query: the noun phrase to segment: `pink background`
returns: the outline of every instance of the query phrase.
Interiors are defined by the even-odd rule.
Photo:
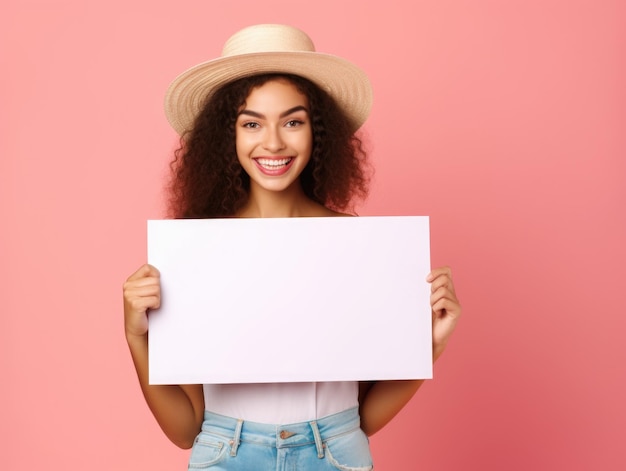
[[[377,469],[476,470],[626,470],[624,443],[626,428],[624,276],[626,228],[626,86],[625,10],[621,1],[438,0],[378,2],[323,0],[312,2],[244,1],[110,2],[5,0],[0,8],[0,238],[1,469],[117,470],[184,469],[188,452],[178,450],[164,438],[142,399],[123,337],[121,283],[145,258],[145,219],[163,216],[162,183],[175,139],[162,114],[162,98],[168,82],[186,67],[219,54],[224,40],[241,27],[260,22],[288,22],[309,31],[319,50],[349,57],[369,73],[375,90],[375,106],[366,127],[377,171],[370,199],[359,211],[365,215],[431,215],[433,265],[451,264],[466,312],[448,350],[436,365],[435,375],[397,419],[371,440]]]

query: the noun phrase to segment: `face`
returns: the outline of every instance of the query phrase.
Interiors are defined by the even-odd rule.
[[[246,172],[250,176],[251,190],[261,189],[278,192],[299,187],[299,176],[310,160],[312,145],[312,134],[307,97],[299,92],[295,86],[286,80],[279,79],[270,81],[252,90],[239,113],[236,123],[236,150],[239,161]]]

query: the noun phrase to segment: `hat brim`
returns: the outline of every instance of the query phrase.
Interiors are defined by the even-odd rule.
[[[182,73],[170,84],[165,97],[165,114],[171,126],[181,135],[192,129],[195,118],[205,104],[208,97],[219,87],[240,78],[267,73],[283,73],[301,76],[311,81],[334,98],[339,106],[345,113],[355,132],[364,123],[370,112],[372,104],[372,89],[367,75],[359,68],[347,60],[328,54],[313,52],[272,52],[270,53],[253,53],[219,58],[199,64]]]

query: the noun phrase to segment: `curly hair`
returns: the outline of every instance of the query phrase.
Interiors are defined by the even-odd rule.
[[[180,145],[171,164],[172,174],[169,186],[170,198],[170,216],[177,218],[200,218],[231,217],[247,202],[250,186],[250,179],[238,161],[235,144],[235,125],[239,111],[253,89],[273,80],[282,79],[291,83],[308,98],[313,139],[311,159],[300,176],[301,185],[307,197],[331,209],[339,211],[353,211],[354,199],[364,199],[368,194],[369,167],[361,139],[355,135],[345,115],[330,95],[308,80],[298,76],[285,74],[264,74],[242,78],[224,85],[211,95],[198,115],[191,130],[181,136]]]

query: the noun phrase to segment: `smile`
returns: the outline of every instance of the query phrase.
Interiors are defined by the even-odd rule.
[[[267,175],[274,176],[278,176],[283,174],[287,172],[294,160],[294,157],[287,157],[283,158],[255,158],[253,159],[258,169],[263,173]]]

